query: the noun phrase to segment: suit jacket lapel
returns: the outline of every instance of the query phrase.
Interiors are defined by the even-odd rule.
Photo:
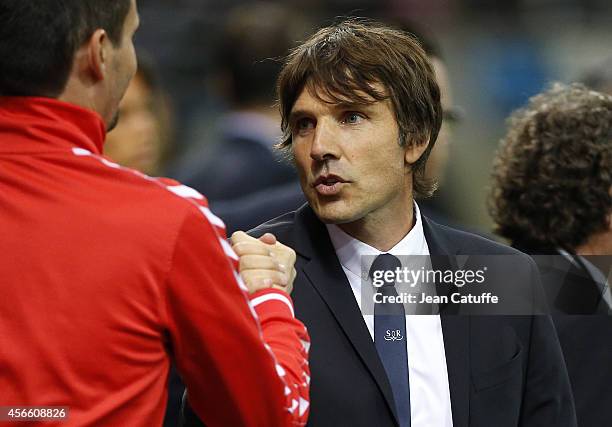
[[[441,308],[441,321],[445,350],[451,401],[453,427],[467,427],[469,420],[470,386],[470,370],[469,349],[470,345],[469,326],[470,320],[469,316],[454,315],[458,312],[458,305],[452,304]],[[432,259],[433,268],[442,270],[458,268],[455,258],[457,254],[452,243],[445,238],[444,231],[440,226],[423,217],[423,226],[426,239]],[[438,294],[450,294],[453,287],[448,285],[437,285]]]
[[[372,375],[397,421],[392,391],[384,369],[351,288],[349,283],[336,255],[325,226],[318,219],[307,204],[296,212],[295,250],[310,260],[302,267],[305,275],[327,305],[365,365]]]

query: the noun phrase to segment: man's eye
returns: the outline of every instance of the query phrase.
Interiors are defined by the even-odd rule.
[[[342,122],[348,124],[356,124],[361,122],[364,118],[362,114],[354,112],[353,112],[346,114]]]
[[[304,131],[312,129],[314,126],[314,124],[312,120],[308,118],[301,118],[303,119],[299,119],[296,123],[295,129],[298,131]]]

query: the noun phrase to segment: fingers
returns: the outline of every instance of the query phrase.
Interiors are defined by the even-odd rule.
[[[275,256],[276,252],[275,247],[277,243],[276,237],[272,233],[267,233],[260,237],[260,239],[256,239],[241,231],[239,231],[232,234],[231,241],[232,245],[238,256],[251,255],[268,255]]]
[[[250,293],[254,293],[260,290],[272,287],[288,292],[287,287],[288,283],[288,279],[287,275],[278,271],[263,269],[251,269],[249,270],[241,271],[240,274]]]
[[[259,240],[264,243],[271,245],[274,245],[277,241],[277,240],[274,234],[270,233],[266,233],[260,237]]]
[[[242,242],[257,242],[258,240],[250,236],[244,232],[242,231],[237,231],[233,233],[231,237],[231,241],[232,245]]]
[[[240,257],[239,266],[241,272],[247,270],[255,270],[259,269],[276,270],[282,273],[286,273],[287,269],[286,267],[274,258],[267,255],[245,255]]]
[[[270,246],[273,257],[278,260],[279,263],[287,267],[288,270],[291,270],[295,264],[296,260],[296,254],[294,250],[287,246],[277,241],[271,248]]]
[[[295,259],[295,251],[291,248],[287,246],[276,240],[275,236],[270,234],[274,239],[275,243],[270,245],[270,246],[276,254],[287,256],[290,259]],[[265,235],[260,238],[262,239],[268,235]]]
[[[274,284],[285,287],[287,285],[288,279],[287,275],[278,271],[276,271],[265,269],[253,269],[251,270],[247,270],[241,273],[243,280],[247,280],[256,285],[262,284],[268,287]]]
[[[286,286],[281,290],[283,290],[289,294],[291,294],[293,289],[293,284],[297,273],[295,268],[292,268],[290,273],[288,275],[288,282]]]
[[[235,243],[232,247],[238,256],[240,257],[248,255],[273,256],[269,246],[255,239],[254,241],[242,241],[238,243]]]
[[[274,287],[290,293],[296,276],[296,272],[294,266],[296,259],[295,251],[279,242],[273,234],[267,233],[256,239],[243,232],[239,231],[232,234],[231,240],[233,249],[240,258],[240,273],[251,294],[259,290]]]
[[[232,234],[231,240],[232,244],[236,244],[241,242],[250,241],[259,241],[266,244],[271,245],[275,245],[277,242],[275,235],[271,233],[266,233],[258,239],[256,239],[241,231],[237,231]]]

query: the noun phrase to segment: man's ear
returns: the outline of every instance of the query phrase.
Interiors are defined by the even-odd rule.
[[[97,29],[86,43],[86,54],[87,66],[93,78],[97,81],[104,80],[106,77],[106,69],[108,65],[108,60],[109,54],[108,50],[109,46],[109,40],[106,31],[102,29]]]
[[[429,137],[424,137],[420,140],[415,138],[411,141],[408,141],[404,147],[405,151],[405,161],[407,165],[411,165],[421,158],[421,157],[426,150],[429,144]]]

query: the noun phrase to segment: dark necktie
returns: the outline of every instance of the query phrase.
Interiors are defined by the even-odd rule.
[[[408,361],[406,339],[405,311],[403,304],[384,302],[375,304],[374,311],[374,331],[375,345],[391,386],[393,394],[400,427],[407,427],[411,426],[410,413],[410,399]],[[397,267],[401,267],[401,263],[395,256],[388,254],[380,254],[374,261],[370,270],[371,278],[374,271],[396,271]],[[383,296],[398,296],[395,287],[395,280],[385,283],[376,291]]]

